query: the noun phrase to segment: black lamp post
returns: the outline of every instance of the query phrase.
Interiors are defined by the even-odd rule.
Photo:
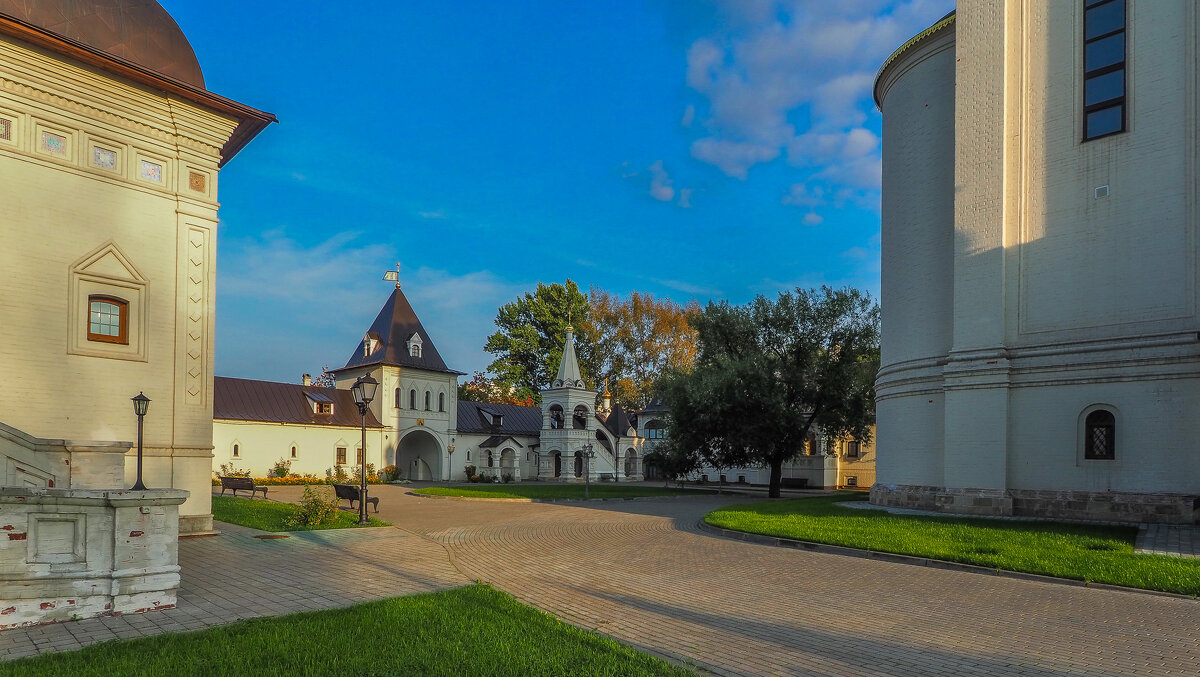
[[[138,419],[137,463],[137,470],[136,483],[130,490],[147,490],[142,478],[143,464],[143,420],[148,410],[148,406],[151,400],[145,396],[141,391],[138,396],[132,398],[135,413]]]
[[[585,461],[585,499],[590,499],[590,464],[595,455],[593,444],[589,443],[583,446],[583,454]]]
[[[360,476],[360,516],[358,524],[365,525],[370,523],[366,512],[367,494],[366,452],[365,415],[378,387],[378,382],[369,375],[365,375],[356,380],[351,389],[354,400],[360,412],[362,437],[361,439]]]

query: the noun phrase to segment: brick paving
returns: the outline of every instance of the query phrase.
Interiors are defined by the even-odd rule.
[[[197,628],[254,615],[336,606],[374,597],[437,589],[480,579],[582,627],[593,628],[661,656],[693,663],[721,675],[1054,675],[1200,674],[1200,601],[987,576],[766,546],[718,538],[696,528],[704,512],[739,498],[708,496],[639,501],[543,504],[450,501],[407,496],[401,487],[380,487],[381,516],[402,528],[332,532],[274,541],[257,541],[250,530],[227,526],[222,537],[181,542],[184,587],[179,609],[0,633],[0,656],[70,648],[108,638]],[[369,555],[371,587],[361,591],[354,555]]]

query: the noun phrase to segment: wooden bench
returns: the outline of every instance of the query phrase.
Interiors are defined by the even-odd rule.
[[[338,500],[345,499],[350,501],[350,508],[353,509],[355,501],[360,501],[360,487],[356,485],[340,484],[333,484]],[[376,513],[378,513],[379,498],[374,496],[370,496],[368,492],[367,503],[373,506]]]
[[[235,498],[238,490],[250,491],[252,499],[255,492],[262,491],[265,500],[267,493],[267,486],[256,486],[252,478],[248,477],[232,477],[218,476],[222,488],[221,495],[223,495],[226,489],[231,489]]]

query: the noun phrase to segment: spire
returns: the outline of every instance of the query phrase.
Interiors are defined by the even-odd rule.
[[[555,382],[555,387],[584,387],[581,377],[574,346],[573,326],[568,325],[566,332],[566,339],[562,357]]]

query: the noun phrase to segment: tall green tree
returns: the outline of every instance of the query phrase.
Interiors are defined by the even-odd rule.
[[[775,301],[761,295],[745,307],[711,303],[693,320],[697,333],[699,350],[693,371],[675,370],[663,380],[662,391],[672,419],[666,442],[671,450],[688,451],[723,467],[763,464],[770,468],[769,497],[779,497],[783,464],[803,453],[806,437],[815,428],[834,438],[850,436],[869,442],[874,415],[874,379],[879,363],[879,308],[869,295],[857,290],[824,288],[781,293]]]
[[[575,346],[582,376],[586,383],[595,387],[595,376],[599,373],[596,346],[596,331],[590,319],[590,309],[587,296],[582,293],[576,283],[568,279],[564,284],[538,284],[536,289],[501,307],[495,320],[498,330],[488,338],[484,349],[497,357],[487,368],[497,383],[505,387],[512,386],[519,397],[530,396],[540,402],[539,390],[548,387],[555,376],[562,356],[566,326],[573,323],[575,331]]]

